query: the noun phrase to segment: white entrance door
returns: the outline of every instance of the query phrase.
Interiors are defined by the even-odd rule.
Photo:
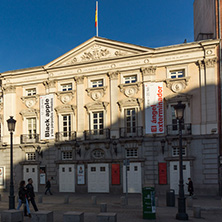
[[[31,178],[32,178],[33,182],[34,192],[38,192],[38,176],[37,165],[24,165],[23,170],[23,179],[25,180],[26,184],[28,183],[28,179]]]
[[[60,165],[59,166],[59,191],[62,192],[75,192],[75,171],[74,164],[62,164]]]
[[[104,163],[102,164],[88,164],[88,192],[99,192],[104,193],[109,192],[109,169],[108,164],[104,164]]]
[[[131,165],[127,166],[128,170],[127,172],[128,188],[128,193],[141,193],[142,191],[141,174],[141,163],[131,163],[129,164]],[[124,164],[123,169],[123,192],[126,193],[126,167]]]
[[[170,162],[170,189],[171,189],[175,190],[175,194],[178,194],[179,192],[179,162],[177,161],[174,161]],[[184,190],[185,194],[188,194],[187,186],[186,183],[188,183],[188,179],[190,176],[190,162],[188,161],[183,161],[183,174],[184,186]]]

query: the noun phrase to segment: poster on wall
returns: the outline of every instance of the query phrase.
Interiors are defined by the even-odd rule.
[[[46,175],[45,166],[40,166],[40,184],[46,184]]]
[[[0,167],[0,186],[3,186],[4,184],[4,167]]]
[[[145,128],[146,134],[163,133],[164,133],[164,111],[163,92],[163,83],[161,82],[154,82],[149,83],[144,83],[144,87],[145,93],[144,91],[145,107]]]
[[[78,165],[77,168],[77,184],[85,184],[85,169],[84,165]]]
[[[48,139],[54,139],[54,105],[53,94],[49,94],[49,95],[40,96],[40,138],[41,140]]]

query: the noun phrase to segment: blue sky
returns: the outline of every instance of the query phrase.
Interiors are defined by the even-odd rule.
[[[31,67],[44,65],[55,59],[63,54],[96,35],[95,22],[95,8],[96,0],[0,0],[0,42],[1,46],[0,53],[0,72]],[[98,0],[99,4],[98,16],[99,28],[99,36],[110,39],[128,43],[150,47],[158,47],[183,43],[185,38],[189,42],[193,42],[193,0]]]

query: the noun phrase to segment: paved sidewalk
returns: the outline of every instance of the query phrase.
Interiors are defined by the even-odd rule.
[[[173,207],[166,207],[166,196],[158,196],[158,203],[156,211],[156,220],[146,220],[142,219],[142,209],[141,194],[129,194],[128,205],[123,207],[121,204],[121,195],[105,194],[60,194],[49,196],[42,195],[43,202],[38,204],[38,193],[36,199],[39,210],[48,210],[53,211],[54,215],[54,222],[63,222],[63,214],[68,211],[80,211],[84,212],[84,222],[96,222],[97,215],[100,211],[100,203],[107,203],[107,211],[117,213],[117,222],[136,222],[149,221],[168,222],[179,221],[175,219],[177,211],[177,206]],[[189,216],[189,221],[198,222],[222,222],[222,205],[221,198],[217,197],[198,196],[197,199],[193,199],[193,205],[198,205],[204,208],[210,208],[206,211],[202,211],[201,215],[202,217],[198,219],[193,217],[193,211],[191,207],[187,207],[187,212]],[[8,209],[8,194],[4,193],[2,196],[2,201],[0,201],[0,212]],[[97,205],[93,205],[92,196],[97,196]],[[64,203],[65,197],[68,195],[69,197],[69,203],[67,204]],[[30,218],[25,217],[25,222],[31,221]],[[31,205],[31,212],[33,212],[33,209]],[[176,206],[177,204],[177,198],[176,200]],[[17,201],[16,204],[17,207]]]

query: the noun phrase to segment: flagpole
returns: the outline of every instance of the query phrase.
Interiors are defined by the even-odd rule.
[[[98,1],[96,1],[96,12],[95,19],[96,31],[96,35],[98,38]]]

